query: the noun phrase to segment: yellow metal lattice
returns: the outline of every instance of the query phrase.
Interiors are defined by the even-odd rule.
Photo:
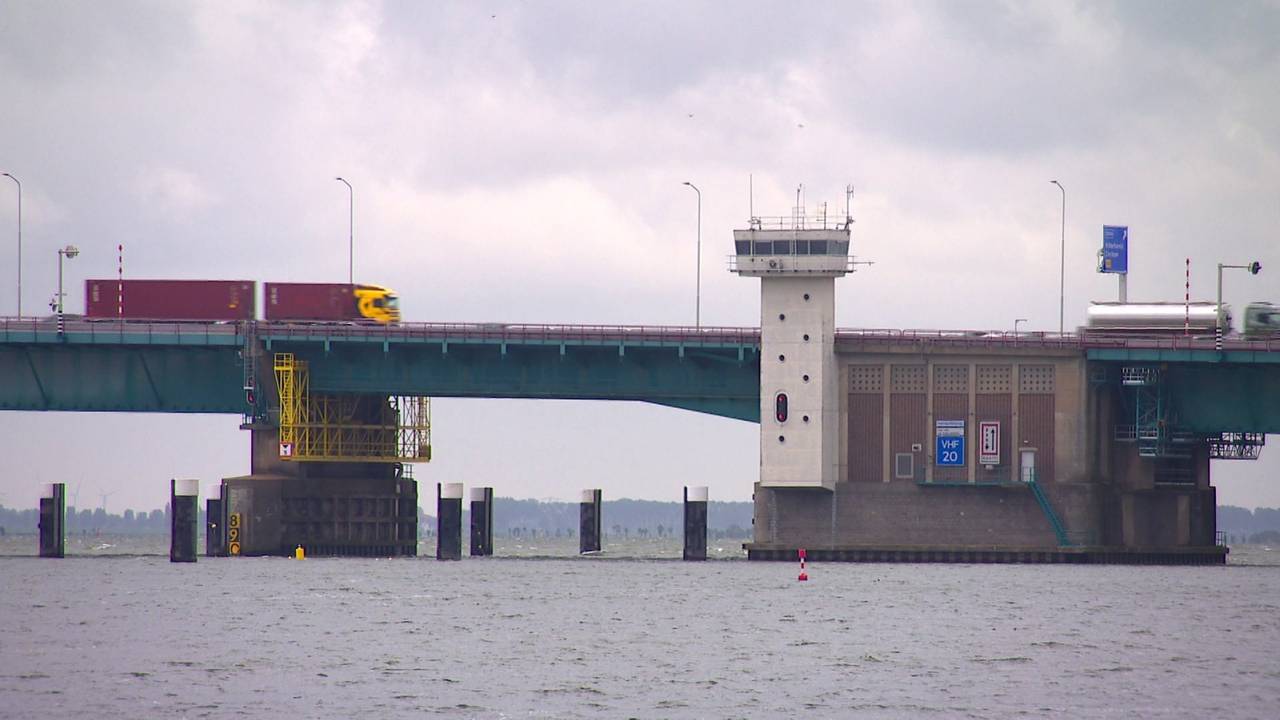
[[[307,365],[289,353],[276,353],[274,364],[280,403],[280,457],[287,460],[302,461],[359,462],[428,462],[431,458],[430,427],[430,399],[426,397],[315,393],[309,392]]]

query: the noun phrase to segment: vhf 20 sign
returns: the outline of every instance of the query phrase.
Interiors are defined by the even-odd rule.
[[[935,449],[936,465],[941,466],[962,466],[966,465],[965,454],[965,420],[937,420],[935,429],[936,445]]]

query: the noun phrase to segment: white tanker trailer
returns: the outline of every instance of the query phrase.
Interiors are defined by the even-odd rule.
[[[1179,303],[1168,302],[1136,303],[1094,302],[1088,307],[1086,330],[1104,332],[1181,333],[1189,329],[1191,335],[1213,334],[1217,323],[1217,304],[1209,302]],[[1223,304],[1224,330],[1230,331],[1232,320],[1230,306]]]
[[[1213,335],[1217,324],[1217,304],[1210,302],[1194,302],[1190,304],[1175,302],[1131,303],[1093,302],[1087,310],[1086,332],[1114,333],[1171,334]],[[1280,308],[1265,302],[1254,302],[1246,307],[1243,330],[1246,336],[1267,338],[1280,336]],[[1232,317],[1230,306],[1223,303],[1223,321],[1224,333],[1232,333]]]

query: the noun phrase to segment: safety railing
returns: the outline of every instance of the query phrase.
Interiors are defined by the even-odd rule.
[[[829,212],[823,207],[811,213],[807,208],[801,208],[789,215],[769,216],[754,216],[749,219],[749,229],[754,230],[843,230],[852,223],[852,219],[842,214]]]
[[[237,322],[128,320],[110,319],[85,319],[79,316],[64,316],[60,325],[56,316],[33,318],[0,318],[0,342],[69,342],[99,344],[199,344],[220,345],[239,344],[241,328]]]
[[[396,325],[343,324],[335,323],[273,323],[259,323],[258,331],[261,336],[275,340],[365,339],[372,340],[446,340],[452,342],[482,341],[519,343],[524,342],[611,344],[653,343],[673,345],[759,345],[759,332],[758,328],[736,327],[643,326],[604,325],[549,325],[490,323],[404,323]]]
[[[392,325],[347,322],[211,321],[88,319],[65,315],[61,334],[77,342],[237,344],[252,324],[258,333],[278,339],[428,339],[513,341],[650,343],[696,345],[759,345],[761,332],[756,327],[473,323],[403,323]],[[1201,350],[1214,350],[1212,337],[1121,335],[1086,332],[1070,333],[927,329],[840,328],[835,331],[836,343],[857,345],[911,342],[923,345],[929,344],[1015,348]],[[0,342],[44,342],[60,339],[56,315],[34,318],[0,318]],[[1237,335],[1224,339],[1224,351],[1236,352],[1280,353],[1280,338],[1248,338]]]

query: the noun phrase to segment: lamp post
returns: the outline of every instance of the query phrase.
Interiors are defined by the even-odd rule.
[[[1064,300],[1065,276],[1065,189],[1059,181],[1055,180],[1051,180],[1051,184],[1057,185],[1062,193],[1061,245],[1060,260],[1060,323],[1059,334],[1064,333]]]
[[[1215,350],[1222,351],[1222,336],[1226,330],[1224,326],[1224,316],[1222,300],[1222,272],[1224,268],[1233,269],[1247,269],[1251,274],[1256,275],[1260,272],[1261,266],[1260,262],[1255,261],[1247,265],[1236,265],[1217,263],[1217,298],[1215,332]]]
[[[349,272],[348,283],[353,285],[353,258],[354,236],[353,224],[354,216],[354,195],[352,185],[342,177],[334,178],[347,186],[349,191]]]
[[[17,216],[17,313],[18,320],[22,318],[22,289],[21,285],[22,263],[22,189],[21,182],[10,173],[6,172],[2,174],[17,183],[18,193]]]
[[[74,258],[79,254],[79,250],[73,245],[68,244],[65,248],[58,249],[58,290],[56,306],[58,334],[61,336],[64,331],[64,304],[63,279],[63,258],[65,257],[69,259]]]
[[[699,188],[690,182],[686,181],[683,184],[692,188],[697,195],[697,248],[696,271],[697,276],[696,281],[695,316],[695,327],[700,328],[700,262],[701,258],[700,243],[701,217],[701,194]]]

